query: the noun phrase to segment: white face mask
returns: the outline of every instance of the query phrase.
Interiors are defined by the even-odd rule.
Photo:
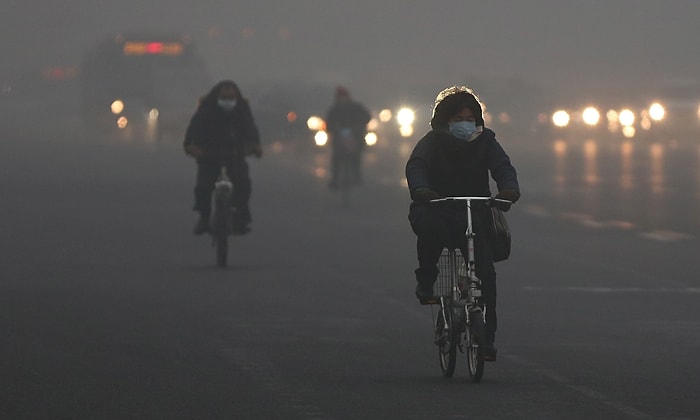
[[[477,130],[476,123],[473,121],[461,121],[457,122],[448,122],[448,129],[451,134],[459,139],[464,140],[469,140],[472,136]]]
[[[237,103],[235,99],[230,100],[224,99],[218,99],[217,103],[219,107],[226,111],[230,111],[234,109]]]

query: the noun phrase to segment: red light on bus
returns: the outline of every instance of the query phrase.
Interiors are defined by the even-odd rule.
[[[122,51],[124,55],[133,55],[137,56],[142,55],[158,55],[175,56],[183,54],[184,50],[184,46],[180,43],[174,42],[170,43],[158,42],[126,42],[123,47]]]
[[[163,44],[159,42],[152,42],[147,44],[146,48],[146,52],[149,54],[159,54],[163,52]]]

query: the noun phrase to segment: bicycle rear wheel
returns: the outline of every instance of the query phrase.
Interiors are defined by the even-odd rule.
[[[477,383],[481,381],[484,369],[485,327],[483,313],[479,310],[470,313],[470,324],[466,330],[466,350],[469,375],[472,382]]]
[[[228,236],[225,230],[222,232],[216,232],[216,254],[217,266],[224,268],[227,266],[228,248]]]
[[[448,307],[444,312],[447,316],[443,318],[443,311],[439,310],[436,322],[435,333],[435,343],[438,347],[438,353],[442,375],[447,378],[452,377],[455,369],[456,361],[457,338],[457,334],[454,327],[452,314]]]
[[[350,190],[352,186],[353,182],[351,171],[350,163],[348,161],[348,157],[344,157],[341,161],[338,168],[338,185],[340,193],[342,205],[346,207],[350,206]]]
[[[228,238],[229,234],[228,230],[227,215],[226,207],[222,205],[218,205],[214,215],[214,222],[212,226],[212,233],[216,250],[216,260],[217,266],[224,268],[227,266],[228,254]]]

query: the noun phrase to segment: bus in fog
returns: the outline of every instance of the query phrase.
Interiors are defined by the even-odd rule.
[[[174,35],[147,35],[123,34],[99,43],[85,54],[81,67],[81,91],[82,113],[85,126],[92,132],[123,132],[135,137],[142,136],[159,139],[165,137],[182,138],[189,119],[197,105],[198,99],[210,88],[210,78],[204,62],[188,36]]]

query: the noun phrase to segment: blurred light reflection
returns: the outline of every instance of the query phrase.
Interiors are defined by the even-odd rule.
[[[636,129],[632,126],[624,126],[622,130],[623,134],[625,138],[633,138],[636,134]]]
[[[632,141],[627,140],[621,144],[621,168],[620,187],[624,190],[629,190],[634,187],[633,160],[634,145]]]
[[[584,175],[584,182],[587,184],[597,184],[599,181],[597,160],[598,148],[597,144],[593,139],[589,139],[585,141],[583,146],[585,162]]]
[[[409,125],[401,125],[399,129],[402,137],[409,137],[413,136],[414,130],[413,126]]]
[[[567,145],[565,141],[561,139],[556,139],[552,145],[553,150],[555,157],[555,183],[557,187],[563,187],[566,181],[566,163]]]
[[[655,143],[650,146],[650,158],[651,162],[650,175],[650,183],[651,191],[656,194],[663,192],[664,176],[664,156],[665,152],[663,144]]]
[[[593,126],[597,125],[600,120],[600,114],[598,110],[594,107],[587,107],[583,112],[582,116],[584,123],[588,125]]]

